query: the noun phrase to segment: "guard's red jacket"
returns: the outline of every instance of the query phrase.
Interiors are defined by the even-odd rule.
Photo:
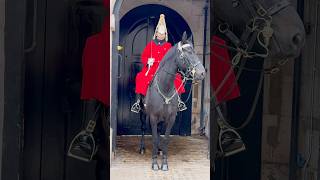
[[[107,106],[111,105],[110,104],[110,63],[109,58],[110,60],[109,45],[110,41],[109,28],[109,17],[106,17],[104,22],[102,31],[99,33],[89,37],[86,41],[86,43],[83,51],[82,62],[83,73],[82,80],[81,99],[84,100],[95,99],[101,102]]]
[[[216,100],[218,103],[236,98],[240,96],[240,92],[238,84],[236,81],[236,78],[234,72],[232,68],[229,54],[227,49],[216,44],[211,45],[211,53],[210,76],[211,84],[213,88],[216,95]],[[212,41],[222,45],[226,45],[226,42],[222,39],[217,36],[213,36]],[[228,77],[227,75],[228,73],[231,68],[231,74],[230,72]]]
[[[152,40],[153,41],[149,42],[143,51],[141,55],[141,61],[143,65],[143,69],[136,76],[136,87],[135,92],[139,94],[146,95],[149,84],[158,68],[159,64],[163,58],[164,56],[171,47],[170,43],[166,42],[162,44],[156,44],[156,42]],[[184,87],[182,84],[182,80],[181,75],[177,72],[176,77],[176,78],[174,82],[176,89],[177,89],[179,94],[184,93],[185,91]],[[148,72],[148,68],[147,61],[148,63],[148,58],[151,58],[151,54],[152,54],[152,58],[156,59],[155,60],[149,71],[147,75],[146,74],[147,70]]]

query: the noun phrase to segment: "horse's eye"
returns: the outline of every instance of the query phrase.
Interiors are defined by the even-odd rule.
[[[233,8],[235,8],[239,6],[240,4],[241,3],[237,0],[233,0],[232,3]]]
[[[192,53],[192,49],[187,49],[186,52],[188,53]]]

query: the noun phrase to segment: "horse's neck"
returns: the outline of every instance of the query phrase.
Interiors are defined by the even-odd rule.
[[[173,52],[175,48],[172,48],[172,52],[167,52],[169,53],[168,56],[166,55],[163,60],[162,60],[158,70],[160,71],[157,74],[157,79],[160,90],[164,93],[167,94],[171,93],[174,89],[174,81],[176,76],[175,75],[177,71],[177,66],[175,63],[175,58],[177,57],[174,52]]]

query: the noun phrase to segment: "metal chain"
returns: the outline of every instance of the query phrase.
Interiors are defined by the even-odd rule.
[[[157,76],[156,75],[155,80],[156,86],[159,93],[164,99],[165,100],[165,104],[169,104],[170,102],[177,93],[178,95],[178,92],[184,84],[185,82],[185,76],[183,79],[181,84],[177,90],[174,86],[174,88],[175,90],[172,96],[169,97],[163,94],[160,89],[158,82]]]

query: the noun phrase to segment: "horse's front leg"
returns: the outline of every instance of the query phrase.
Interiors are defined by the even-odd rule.
[[[158,140],[157,125],[157,121],[156,117],[152,116],[149,116],[152,130],[152,140],[153,144],[152,157],[152,169],[154,170],[158,170],[159,168],[159,166],[157,162],[158,145]]]
[[[168,171],[168,150],[169,138],[171,131],[172,128],[174,124],[175,120],[176,117],[173,115],[167,119],[169,120],[167,121],[166,122],[166,128],[165,135],[163,143],[163,153],[161,169],[164,171]]]
[[[157,144],[158,148],[158,155],[162,155],[162,151],[160,146],[161,144],[161,135],[162,127],[162,123],[158,124],[157,128],[158,128],[157,132],[158,130],[158,140]]]
[[[145,152],[145,147],[144,138],[146,127],[146,115],[142,112],[140,112],[141,128],[141,132],[142,134],[140,144],[140,154],[144,154]]]

